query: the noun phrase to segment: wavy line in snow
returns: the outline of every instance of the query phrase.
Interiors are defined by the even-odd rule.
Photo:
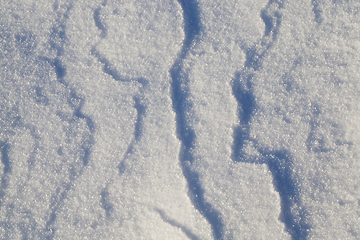
[[[132,78],[126,77],[120,74],[118,70],[113,66],[114,65],[96,49],[97,45],[99,45],[103,39],[105,39],[107,36],[108,29],[106,28],[106,24],[102,21],[101,16],[101,9],[107,5],[107,1],[104,1],[99,7],[94,10],[93,16],[94,22],[96,27],[101,31],[100,36],[101,39],[91,48],[90,54],[96,58],[102,65],[103,63],[103,72],[108,75],[112,77],[115,81],[126,82],[136,82],[141,83],[142,87],[146,86],[148,83],[147,79],[141,78]]]
[[[181,143],[179,158],[184,176],[187,181],[189,189],[189,196],[196,209],[204,216],[211,226],[214,238],[215,239],[223,239],[223,223],[219,212],[212,207],[204,198],[204,190],[202,189],[198,173],[190,168],[194,158],[191,151],[194,147],[195,136],[195,132],[188,123],[186,119],[186,110],[190,107],[190,103],[187,101],[189,89],[187,77],[182,72],[184,58],[185,60],[191,47],[194,43],[201,30],[201,26],[200,15],[197,2],[194,0],[178,0],[183,10],[184,26],[185,37],[182,48],[174,64],[170,70],[170,74],[172,79],[171,88],[173,108],[176,115],[177,132],[177,136]]]
[[[125,171],[126,168],[125,163],[126,159],[128,158],[129,154],[133,153],[134,148],[135,144],[139,141],[142,135],[142,131],[144,122],[143,123],[146,112],[147,107],[141,103],[141,99],[139,97],[135,96],[133,97],[135,104],[134,102],[134,107],[136,110],[137,114],[137,118],[135,122],[134,133],[134,137],[129,144],[127,149],[122,160],[121,160],[119,166],[118,164],[119,175],[122,175]]]
[[[118,165],[119,175],[122,175],[125,171],[126,167],[125,162],[129,154],[133,153],[134,146],[139,140],[141,138],[143,125],[143,120],[145,115],[146,107],[147,106],[143,105],[141,100],[143,97],[143,88],[148,85],[148,81],[144,78],[131,78],[123,76],[119,72],[108,59],[101,54],[95,47],[100,44],[102,40],[106,38],[108,30],[105,23],[101,20],[101,9],[107,5],[107,1],[105,0],[101,5],[94,10],[93,16],[94,22],[96,27],[101,31],[100,36],[101,39],[91,48],[90,54],[96,58],[103,66],[103,72],[108,75],[112,77],[115,81],[124,82],[129,82],[127,83],[135,82],[140,84],[140,92],[139,96],[134,96],[134,107],[137,112],[137,118],[135,122],[134,131],[134,138],[130,142],[124,156]]]
[[[292,174],[293,162],[290,154],[286,150],[271,151],[264,149],[260,149],[257,145],[257,139],[250,139],[250,125],[251,119],[256,108],[256,103],[252,85],[252,80],[256,72],[261,69],[262,64],[262,60],[269,50],[277,40],[281,24],[281,15],[280,11],[283,7],[283,1],[279,0],[270,0],[265,8],[261,12],[261,17],[265,25],[264,34],[260,41],[251,48],[246,50],[246,59],[244,67],[241,71],[236,73],[232,85],[233,94],[238,103],[238,113],[240,122],[239,126],[234,129],[234,137],[232,151],[232,159],[237,162],[254,162],[254,159],[248,159],[243,152],[243,148],[246,142],[252,142],[262,156],[258,159],[258,163],[266,164],[273,177],[274,188],[278,191],[281,202],[281,207],[280,220],[285,224],[286,230],[292,237],[292,239],[306,239],[310,227],[305,222],[306,210],[301,209],[298,188]],[[294,213],[293,208],[299,209],[298,213]]]
[[[9,153],[10,145],[6,142],[0,141],[1,157],[1,161],[3,165],[1,180],[0,189],[0,209],[2,206],[3,197],[5,196],[5,191],[8,185],[9,179],[9,174],[11,174],[12,168],[11,163],[9,157]]]
[[[197,236],[190,230],[185,226],[172,219],[168,217],[164,211],[158,208],[155,208],[154,210],[159,213],[160,216],[164,222],[166,222],[176,228],[180,229],[189,239],[194,240],[199,240],[201,239]]]
[[[55,194],[54,193],[49,207],[50,211],[46,221],[45,227],[40,234],[48,239],[53,239],[55,235],[56,230],[53,226],[57,217],[57,213],[62,206],[64,201],[67,197],[68,192],[70,191],[76,179],[83,173],[84,169],[89,163],[91,156],[91,150],[94,144],[95,125],[91,117],[85,114],[81,110],[85,102],[85,99],[79,96],[76,91],[66,80],[67,73],[65,64],[62,62],[61,57],[63,55],[64,47],[67,41],[66,32],[66,20],[72,8],[72,3],[70,3],[66,6],[66,10],[64,14],[57,14],[58,18],[53,29],[49,42],[51,47],[56,53],[56,57],[52,59],[47,57],[43,57],[43,60],[47,61],[55,70],[57,81],[70,91],[67,100],[67,102],[73,111],[73,115],[72,118],[84,120],[89,131],[89,135],[84,136],[79,150],[81,163],[76,161],[69,166],[70,169],[69,182],[57,187]],[[57,114],[61,117],[62,113],[58,112]]]

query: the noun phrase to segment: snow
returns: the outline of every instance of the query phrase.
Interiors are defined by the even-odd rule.
[[[0,151],[0,239],[297,239],[358,239],[360,235],[360,86],[358,70],[360,66],[360,5],[357,1],[281,0],[149,0],[49,0],[0,1]]]

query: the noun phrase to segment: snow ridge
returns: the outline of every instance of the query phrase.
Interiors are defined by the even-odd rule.
[[[237,162],[254,162],[254,159],[249,159],[243,151],[244,145],[251,141],[261,155],[256,163],[267,164],[269,170],[272,174],[274,187],[279,193],[281,201],[281,208],[280,221],[284,222],[287,231],[292,237],[292,239],[307,239],[307,231],[310,227],[303,221],[307,213],[299,205],[299,194],[296,182],[292,176],[292,159],[290,154],[285,150],[270,150],[259,147],[256,139],[250,139],[250,122],[256,108],[256,103],[252,85],[252,80],[256,72],[261,69],[262,61],[263,58],[276,41],[281,25],[281,16],[280,11],[284,3],[280,0],[270,0],[265,8],[261,13],[261,17],[265,25],[265,29],[263,37],[257,44],[246,51],[246,59],[244,67],[241,71],[236,73],[232,85],[233,94],[238,103],[238,111],[240,123],[234,130],[234,137],[232,151],[232,159]],[[293,213],[293,208],[299,210],[297,214]]]
[[[189,89],[187,76],[182,73],[183,62],[201,30],[201,26],[200,15],[197,2],[193,0],[178,0],[183,10],[185,39],[180,53],[174,64],[170,70],[172,81],[171,85],[173,109],[176,114],[177,132],[177,136],[181,143],[181,147],[179,157],[183,173],[188,183],[189,191],[189,196],[196,209],[205,217],[211,226],[213,233],[215,239],[223,239],[223,223],[219,212],[214,209],[204,198],[204,191],[201,186],[198,173],[190,168],[194,159],[192,152],[195,140],[195,132],[187,122],[186,113],[190,103],[187,101]]]

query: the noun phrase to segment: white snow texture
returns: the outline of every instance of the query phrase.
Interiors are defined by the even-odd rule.
[[[0,0],[0,239],[150,239],[163,240],[190,239],[194,240],[211,239],[360,239],[360,1],[355,0],[22,0]]]

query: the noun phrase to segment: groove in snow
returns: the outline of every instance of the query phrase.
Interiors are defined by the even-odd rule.
[[[311,228],[305,223],[306,211],[301,208],[298,189],[292,174],[293,166],[291,156],[287,151],[283,150],[271,151],[259,148],[256,139],[250,139],[250,125],[251,119],[256,108],[256,101],[252,86],[252,80],[256,72],[261,69],[262,64],[262,60],[277,39],[281,24],[281,18],[280,9],[284,7],[282,0],[270,0],[265,8],[261,12],[261,17],[265,25],[264,35],[260,41],[251,48],[246,50],[246,59],[244,67],[241,71],[236,73],[232,85],[233,94],[238,103],[238,113],[240,122],[239,126],[234,129],[232,153],[232,159],[237,162],[254,162],[246,157],[242,150],[246,142],[253,142],[258,151],[261,155],[260,162],[266,164],[273,177],[273,183],[280,196],[281,206],[280,220],[285,224],[286,230],[292,237],[292,239],[306,239],[308,231]],[[292,208],[300,209],[298,213],[293,212]]]
[[[215,239],[223,239],[223,223],[219,212],[212,207],[204,198],[204,190],[202,189],[198,173],[190,168],[193,161],[193,156],[191,151],[194,146],[195,132],[187,122],[186,117],[186,112],[190,105],[188,101],[188,79],[182,73],[183,62],[196,38],[199,34],[201,30],[201,24],[199,11],[197,2],[194,0],[178,0],[183,10],[184,26],[185,37],[182,48],[174,64],[170,70],[170,74],[172,79],[171,87],[173,108],[176,115],[177,131],[177,136],[181,143],[181,147],[179,157],[184,176],[187,181],[189,189],[189,196],[196,209],[204,216],[211,226],[214,238]]]

